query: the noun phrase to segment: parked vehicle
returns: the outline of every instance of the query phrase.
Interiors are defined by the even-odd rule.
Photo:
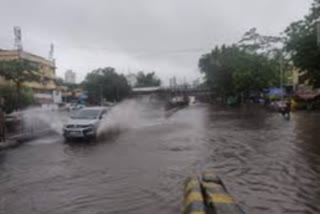
[[[68,111],[68,112],[80,110],[80,109],[84,108],[84,105],[73,103],[68,103],[66,104],[62,107],[59,109],[62,111]]]
[[[167,104],[166,103],[165,109],[168,110],[174,108],[180,107],[184,107],[188,105],[190,101],[188,96],[176,96],[172,98],[171,98]]]
[[[74,138],[84,138],[88,139],[96,137],[96,133],[102,119],[106,116],[108,108],[104,107],[88,107],[80,110],[75,113],[63,128],[63,134],[66,140],[68,140]]]
[[[270,109],[273,111],[277,112],[281,112],[285,107],[285,102],[283,101],[274,101],[270,103]]]

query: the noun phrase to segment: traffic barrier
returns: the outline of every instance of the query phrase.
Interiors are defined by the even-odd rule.
[[[228,193],[223,183],[219,177],[215,173],[211,172],[205,172],[199,177],[194,176],[188,179],[185,184],[184,191],[183,214],[245,214],[242,210],[237,204],[233,197]]]
[[[206,212],[206,208],[204,202],[204,200],[200,185],[199,179],[196,177],[191,177],[186,181],[184,191],[184,198],[182,214],[205,214]]]

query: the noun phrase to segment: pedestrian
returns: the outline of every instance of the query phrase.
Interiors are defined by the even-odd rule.
[[[294,100],[296,99],[291,99],[291,111],[293,112],[297,111],[297,105],[298,105],[296,101]]]
[[[291,101],[288,99],[285,104],[284,111],[284,116],[288,119],[290,119],[291,113]]]

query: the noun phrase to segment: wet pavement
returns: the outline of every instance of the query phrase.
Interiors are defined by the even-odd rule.
[[[73,213],[84,214],[122,213],[133,214],[174,214],[181,213],[183,183],[188,176],[206,169],[212,169],[219,174],[244,211],[255,214],[306,213],[320,213],[320,113],[299,112],[293,115],[290,121],[283,119],[280,115],[255,109],[244,110],[236,109],[222,109],[205,105],[195,105],[182,110],[167,118],[152,111],[148,113],[149,122],[140,123],[134,119],[134,126],[116,133],[110,132],[104,140],[89,144],[78,142],[66,144],[60,136],[46,136],[15,149],[1,152],[0,157],[0,214],[32,213],[37,214],[68,214]]]

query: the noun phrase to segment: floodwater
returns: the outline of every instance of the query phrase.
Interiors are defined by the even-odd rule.
[[[160,110],[140,111],[139,117],[146,113],[144,120],[127,120],[131,125],[114,133],[110,132],[99,142],[88,144],[78,142],[66,144],[60,136],[46,136],[15,149],[1,152],[0,157],[0,214],[30,213],[35,214],[68,214],[73,213],[84,214],[122,213],[131,214],[180,214],[183,189],[183,183],[188,176],[203,170],[211,169],[219,174],[244,211],[251,214],[320,213],[320,113],[299,112],[293,115],[290,121],[283,119],[280,115],[255,109],[244,110],[236,109],[222,109],[206,105],[194,105],[177,112],[170,117],[164,117]],[[127,121],[122,119],[123,124]]]

